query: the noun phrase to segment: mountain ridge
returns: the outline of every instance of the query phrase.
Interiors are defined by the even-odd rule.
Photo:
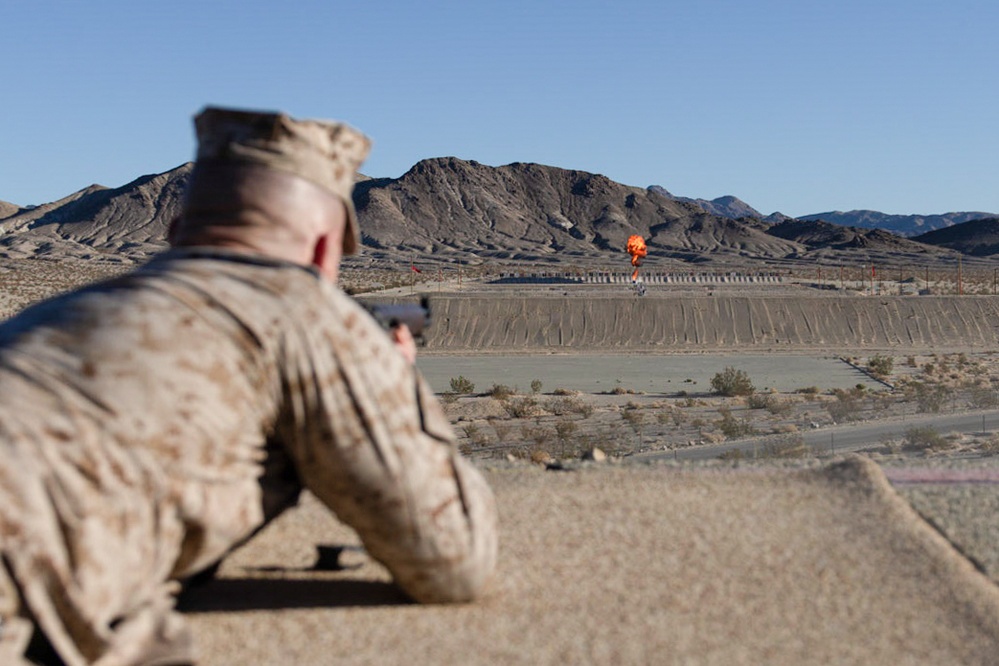
[[[672,263],[742,261],[832,261],[849,262],[924,259],[954,260],[960,253],[956,249],[926,244],[871,229],[828,227],[775,214],[765,218],[736,197],[721,197],[710,202],[674,196],[662,187],[641,188],[618,183],[600,174],[522,162],[495,167],[453,157],[423,159],[398,178],[357,177],[354,198],[363,235],[362,260],[420,260],[442,262],[530,261],[547,263],[614,264],[628,258],[624,248],[629,235],[643,235],[650,250],[649,261],[665,267]],[[11,257],[67,254],[78,257],[138,261],[165,248],[168,223],[179,212],[183,192],[194,165],[187,163],[166,172],[143,176],[115,189],[94,184],[55,202],[16,211],[0,220],[0,254]]]

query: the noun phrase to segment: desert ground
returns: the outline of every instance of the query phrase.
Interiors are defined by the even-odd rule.
[[[999,448],[999,346],[991,285],[920,284],[925,296],[904,285],[829,285],[812,277],[762,282],[713,280],[649,283],[642,297],[623,271],[617,281],[553,284],[549,276],[511,281],[485,271],[437,281],[399,272],[345,273],[345,286],[366,302],[415,302],[422,292],[431,295],[431,326],[418,364],[445,405],[464,453],[475,460],[496,492],[502,546],[497,578],[485,597],[472,605],[416,607],[401,596],[382,567],[365,556],[356,536],[309,495],[225,560],[214,579],[181,595],[180,606],[195,633],[201,663],[210,664],[616,663],[783,664],[822,663],[990,664],[999,648],[999,521],[996,458]],[[125,270],[127,265],[8,258],[0,262],[0,316],[10,316],[34,301]],[[904,426],[854,447],[851,457],[814,442],[883,423]],[[950,431],[926,419],[964,417],[983,426]],[[335,566],[319,566],[317,543],[341,554]],[[684,464],[685,454],[701,452],[710,459]]]
[[[898,271],[897,279],[867,280],[858,271],[845,275],[830,269],[788,273],[706,273],[645,281],[642,296],[626,271],[611,272],[599,283],[578,283],[572,273],[529,273],[442,278],[412,275],[410,284],[372,285],[359,298],[366,301],[413,302],[421,293],[431,297],[432,325],[418,365],[443,400],[466,453],[475,458],[521,458],[548,463],[592,455],[593,449],[621,458],[652,451],[668,451],[757,438],[766,446],[754,446],[754,455],[779,458],[820,455],[805,444],[801,433],[853,424],[912,420],[917,415],[972,413],[999,407],[999,312],[991,272],[960,276],[939,271],[922,280]],[[999,436],[990,428],[971,433],[941,432],[932,426],[913,426],[894,436],[873,441],[866,452],[881,459],[936,456],[983,457],[999,452]],[[728,370],[745,375],[753,389],[728,396],[711,382]]]
[[[343,283],[365,303],[416,302],[422,294],[431,297],[431,325],[417,364],[445,405],[465,453],[476,459],[513,458],[549,462],[591,456],[594,449],[618,459],[649,451],[668,451],[757,438],[769,445],[755,448],[754,456],[803,457],[819,455],[803,443],[801,433],[840,425],[904,419],[919,414],[969,413],[999,407],[999,301],[989,294],[995,287],[992,272],[968,273],[959,286],[953,271],[926,272],[924,280],[902,271],[876,282],[858,270],[810,269],[771,271],[712,271],[642,276],[643,296],[626,270],[587,271],[596,281],[580,282],[583,271],[538,271],[523,267],[488,271],[478,267],[425,273],[357,270],[347,268]],[[75,260],[5,259],[0,262],[0,316],[9,316],[33,302],[88,282],[109,278],[130,268],[129,264]],[[989,456],[999,453],[999,434],[991,429],[965,435],[927,428],[914,428],[903,437],[871,442],[870,453],[882,456]],[[712,379],[728,370],[741,373],[752,387],[730,396],[712,386]]]

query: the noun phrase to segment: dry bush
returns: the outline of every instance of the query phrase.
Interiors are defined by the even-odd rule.
[[[741,450],[737,449],[732,449],[722,453],[718,457],[719,460],[728,461],[739,461],[745,459],[745,454]]]
[[[735,418],[732,414],[730,409],[726,407],[722,407],[718,411],[722,418],[718,421],[715,424],[728,439],[732,439],[752,435],[754,431],[752,426],[747,419],[740,420]]]
[[[994,454],[999,453],[999,436],[993,435],[979,444],[978,449],[981,453]]]
[[[952,396],[952,391],[946,387],[940,384],[933,384],[926,382],[914,382],[907,387],[911,395],[916,401],[921,412],[928,412],[937,413],[941,411],[947,399]]]
[[[516,392],[508,386],[501,384],[496,384],[494,383],[487,393],[488,396],[501,401],[509,399]]]
[[[788,413],[793,409],[794,403],[790,400],[782,400],[776,394],[769,393],[767,394],[753,394],[747,398],[747,406],[751,409],[762,409],[767,411],[771,414],[777,416],[783,415]]]
[[[777,434],[789,434],[798,433],[799,429],[797,425],[793,424],[778,424],[773,428],[773,432]]]
[[[971,405],[976,408],[981,409],[989,409],[999,406],[999,393],[990,387],[978,386],[977,385],[970,388],[969,399]]]
[[[645,419],[645,415],[639,409],[629,408],[631,409],[626,409],[621,412],[621,417],[636,433],[640,431]]]
[[[562,416],[570,414],[578,414],[586,418],[592,415],[594,407],[577,396],[555,396],[544,402],[544,409],[550,413],[557,416]]]
[[[943,450],[951,447],[951,443],[934,428],[931,426],[919,426],[910,428],[905,431],[905,440],[904,449],[912,451]]]
[[[477,424],[471,423],[464,426],[463,429],[465,436],[468,439],[469,443],[476,447],[482,447],[489,443],[488,437],[486,435]]]
[[[755,392],[755,388],[747,373],[732,366],[727,366],[723,371],[714,375],[710,382],[713,390],[718,394],[729,397],[736,396],[748,396]]]
[[[498,443],[502,443],[508,440],[508,437],[513,426],[509,423],[495,418],[489,419],[489,423],[493,430]]]
[[[758,457],[767,459],[794,458],[802,458],[811,455],[811,449],[800,435],[793,435],[773,441],[765,443],[758,453]]]
[[[458,376],[460,377],[450,379],[450,390],[455,393],[460,394],[470,394],[474,392],[476,386],[472,382],[463,376]]]
[[[542,410],[533,396],[522,396],[509,399],[503,402],[503,407],[512,418],[532,418],[542,414]]]
[[[867,367],[870,372],[876,376],[885,377],[891,375],[894,367],[894,361],[893,357],[879,354],[877,354],[868,359]]]

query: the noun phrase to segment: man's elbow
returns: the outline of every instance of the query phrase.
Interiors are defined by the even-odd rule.
[[[410,597],[421,603],[459,603],[471,601],[483,595],[488,589],[496,574],[498,544],[497,523],[494,502],[491,493],[481,493],[479,501],[472,504],[466,531],[458,548],[440,548],[436,556],[409,570],[408,575],[397,577],[397,581]]]

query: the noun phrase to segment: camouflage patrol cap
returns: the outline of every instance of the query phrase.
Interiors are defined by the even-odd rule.
[[[328,121],[294,119],[283,113],[259,112],[213,107],[206,107],[194,118],[198,142],[197,161],[223,161],[257,165],[291,173],[312,182],[329,191],[342,200],[346,208],[349,227],[344,233],[343,250],[346,255],[354,253],[360,243],[360,233],[351,196],[357,170],[368,154],[371,141],[363,134],[343,123]]]

